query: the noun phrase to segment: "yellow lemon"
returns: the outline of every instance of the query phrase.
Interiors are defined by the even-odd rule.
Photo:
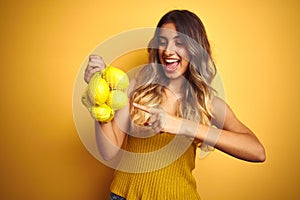
[[[107,65],[107,66],[102,72],[102,78],[104,78],[109,85],[110,88],[113,89],[118,89],[122,90],[127,88],[129,84],[129,79],[126,73],[120,69],[112,66]]]
[[[98,106],[93,106],[91,109],[91,113],[94,119],[95,119],[101,122],[108,122],[112,120],[114,116],[114,112],[109,106],[105,104],[102,104]]]
[[[100,73],[95,73],[97,74],[94,74],[89,83],[88,88],[88,97],[93,104],[101,105],[102,104],[107,100],[109,93],[109,87],[106,81],[102,78]]]
[[[122,108],[126,105],[128,101],[128,97],[127,97],[126,93],[120,90],[112,90],[110,93],[106,102],[108,106],[109,106],[114,110],[118,110]]]

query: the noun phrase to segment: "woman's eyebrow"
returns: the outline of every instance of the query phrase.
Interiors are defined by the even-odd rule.
[[[159,35],[158,37],[159,39],[163,39],[167,40],[168,38],[164,36]],[[177,35],[172,38],[173,39],[181,39],[182,37],[183,36]]]
[[[159,39],[163,39],[167,40],[167,37],[166,37],[159,35],[158,37]]]

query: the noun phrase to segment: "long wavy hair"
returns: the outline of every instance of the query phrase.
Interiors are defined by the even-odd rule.
[[[148,46],[149,60],[149,64],[145,65],[137,75],[136,78],[136,87],[130,95],[130,105],[135,102],[141,104],[151,106],[161,104],[165,93],[165,88],[168,86],[169,80],[165,75],[158,56],[158,38],[162,26],[167,23],[174,23],[176,30],[182,37],[187,51],[189,55],[189,64],[187,72],[184,75],[186,82],[182,87],[183,92],[182,97],[178,102],[176,115],[187,119],[194,120],[206,125],[209,125],[212,117],[211,106],[211,100],[215,90],[211,87],[211,83],[216,73],[216,68],[211,57],[211,49],[204,26],[198,16],[187,10],[172,10],[163,16],[159,22],[153,37],[150,41]],[[130,113],[133,123],[141,125],[146,121],[146,113],[133,108],[133,106],[130,106]]]

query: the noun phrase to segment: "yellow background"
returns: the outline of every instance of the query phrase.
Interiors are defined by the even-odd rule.
[[[230,199],[258,200],[275,199],[299,199],[300,165],[298,147],[300,137],[299,118],[299,37],[300,33],[298,8],[300,3],[296,0],[281,1],[277,0],[254,1],[224,0],[163,0],[143,1],[139,0],[117,1],[31,1],[1,1],[0,6],[1,91],[0,178],[1,182],[0,199],[41,199],[45,200],[62,199],[82,200],[107,199],[113,170],[103,165],[86,150],[77,133],[73,118],[72,107],[72,99],[74,84],[81,66],[93,49],[104,40],[123,31],[148,26],[155,26],[162,15],[173,8],[185,8],[197,13],[205,24],[212,46],[215,60],[223,81],[226,93],[226,99],[239,118],[255,132],[265,146],[267,153],[267,161],[262,164],[254,164],[234,159],[218,151],[201,160],[197,160],[197,168],[194,173],[197,179],[199,190],[203,200]]]

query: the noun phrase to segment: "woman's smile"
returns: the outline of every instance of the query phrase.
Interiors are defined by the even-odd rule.
[[[170,58],[164,58],[164,61],[163,65],[166,71],[171,73],[176,71],[178,68],[179,62],[180,64],[180,59]]]

